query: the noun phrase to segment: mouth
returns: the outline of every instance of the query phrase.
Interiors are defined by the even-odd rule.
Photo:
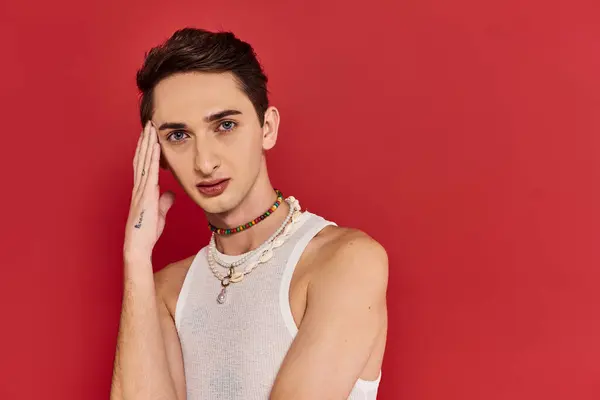
[[[208,197],[212,197],[217,196],[223,193],[227,187],[230,179],[226,178],[227,179],[221,179],[209,181],[202,182],[196,185],[199,192]]]

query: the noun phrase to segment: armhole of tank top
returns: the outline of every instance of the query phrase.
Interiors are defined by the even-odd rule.
[[[204,252],[205,248],[203,248],[197,253],[192,262],[187,272],[185,277],[176,303],[175,314],[175,324],[177,332],[179,333],[180,327],[181,314],[185,305],[189,291],[194,272],[198,263],[198,259],[200,255]]]
[[[289,299],[289,290],[294,270],[303,252],[310,242],[321,230],[330,225],[338,226],[334,222],[323,220],[308,231],[300,239],[293,249],[283,273],[280,291],[279,301],[281,314],[285,324],[290,334],[295,337],[298,331],[297,327],[292,314]],[[361,379],[357,379],[355,386],[366,394],[378,389],[382,374],[381,369],[377,379],[372,381]]]
[[[376,380],[366,380],[359,378],[354,386],[359,388],[365,392],[365,394],[371,393],[370,392],[378,389],[381,379],[382,375],[382,371],[380,370],[378,376]]]
[[[305,250],[309,243],[321,230],[330,225],[338,226],[335,222],[328,221],[314,215],[310,216],[323,219],[322,221],[318,221],[316,225],[312,227],[298,240],[291,253],[286,265],[283,273],[279,296],[280,310],[283,320],[288,330],[292,337],[295,337],[298,331],[298,327],[297,327],[292,314],[289,299],[289,290],[294,270],[304,250]]]

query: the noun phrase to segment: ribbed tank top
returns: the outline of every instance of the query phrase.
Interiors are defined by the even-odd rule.
[[[241,282],[231,284],[227,290],[227,301],[219,305],[216,300],[221,288],[220,281],[211,273],[207,259],[208,246],[201,249],[195,257],[186,275],[176,306],[175,321],[181,344],[186,382],[187,400],[267,400],[280,366],[298,330],[293,318],[289,302],[289,288],[294,269],[302,253],[312,238],[326,226],[336,224],[309,212],[305,211],[294,225],[294,229],[283,245],[275,249],[271,260],[261,264]],[[357,380],[348,400],[375,400],[381,376],[375,381]],[[245,255],[231,256],[217,253],[224,261],[231,262]],[[223,273],[228,273],[223,267],[217,266]]]

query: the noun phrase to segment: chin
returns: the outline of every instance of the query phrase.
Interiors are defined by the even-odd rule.
[[[213,197],[206,197],[199,193],[197,193],[192,197],[196,204],[202,208],[206,213],[215,214],[220,214],[225,213],[235,208],[235,204],[234,200],[228,194],[226,190],[225,192],[217,196]]]

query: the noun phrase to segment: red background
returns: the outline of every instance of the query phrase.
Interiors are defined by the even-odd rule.
[[[164,2],[154,1],[40,2],[4,0],[0,6],[0,81],[2,216],[0,300],[2,316],[0,335],[0,399],[107,399],[120,309],[122,240],[131,186],[131,161],[139,129],[134,74],[146,50],[184,25],[229,29],[254,45],[271,79],[272,101],[283,115],[279,144],[268,157],[274,184],[299,198],[303,206],[343,225],[365,229],[388,249],[391,265],[389,292],[389,338],[379,399],[433,399],[600,399],[599,230],[600,7],[591,2],[451,1],[276,1]],[[167,174],[161,176],[162,186],[179,194],[156,252],[156,268],[196,252],[209,238],[203,216]]]

